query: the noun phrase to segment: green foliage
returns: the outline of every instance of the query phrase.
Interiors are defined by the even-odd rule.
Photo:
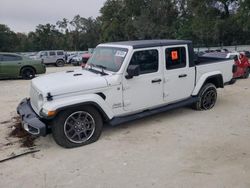
[[[169,39],[188,39],[194,41],[195,46],[229,45],[246,44],[250,44],[250,0],[108,0],[100,10],[101,16],[95,19],[91,18],[84,18],[77,14],[72,20],[63,19],[58,21],[56,25],[48,24],[37,26],[35,32],[31,32],[27,34],[15,33],[9,29],[6,25],[0,25],[0,51],[35,51],[49,49],[84,50],[95,47],[98,43],[103,42],[145,39],[158,39],[162,38]]]
[[[17,43],[17,38],[16,34],[9,29],[6,25],[0,24],[0,51],[14,51],[16,50],[16,46],[18,42]]]

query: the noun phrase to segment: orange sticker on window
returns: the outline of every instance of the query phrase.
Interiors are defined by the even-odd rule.
[[[178,60],[178,51],[172,51],[171,54],[172,60]]]

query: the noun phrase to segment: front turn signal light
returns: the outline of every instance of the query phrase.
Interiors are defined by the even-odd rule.
[[[52,117],[52,116],[56,115],[56,111],[48,111],[47,115],[48,117]]]

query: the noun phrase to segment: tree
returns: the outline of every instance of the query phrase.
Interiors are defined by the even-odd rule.
[[[12,52],[18,50],[16,47],[17,45],[17,39],[16,35],[13,31],[12,32],[8,26],[1,24],[0,25],[0,51],[8,51]]]
[[[34,39],[35,44],[36,42],[36,50],[42,50],[49,49],[53,50],[58,49],[62,46],[62,36],[64,35],[57,30],[55,25],[49,24],[44,24],[46,25],[39,24],[36,29]]]
[[[46,49],[83,50],[95,47],[98,43],[103,42],[145,39],[158,39],[162,38],[167,39],[188,39],[193,41],[196,46],[208,46],[246,44],[250,44],[250,1],[248,0],[107,0],[100,11],[101,15],[97,18],[84,18],[77,14],[71,21],[65,18],[61,19],[54,25],[50,24],[38,25],[35,32],[31,32],[27,34],[13,32],[5,25],[0,25],[0,51],[36,51]]]

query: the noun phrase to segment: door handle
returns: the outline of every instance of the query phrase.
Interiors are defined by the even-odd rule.
[[[178,78],[182,78],[187,77],[187,74],[183,74],[178,76],[180,77]]]
[[[152,83],[159,83],[163,80],[159,79],[154,79],[156,80],[152,80]]]

